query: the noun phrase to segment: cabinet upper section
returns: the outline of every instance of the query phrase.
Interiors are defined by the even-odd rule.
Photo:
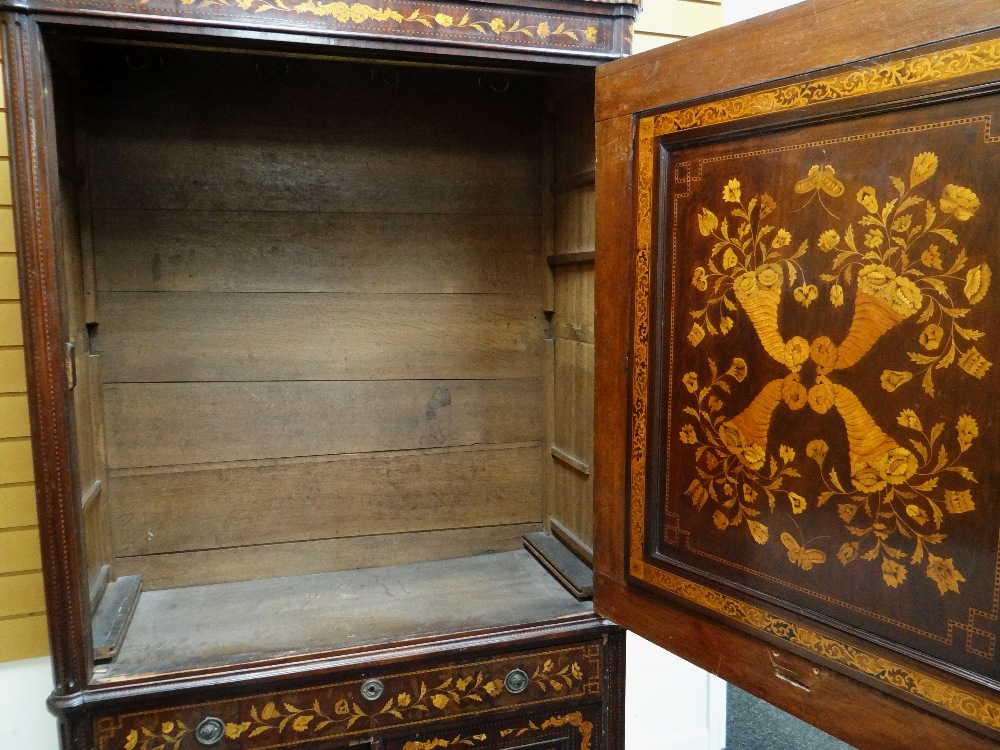
[[[322,45],[454,55],[492,57],[590,66],[625,55],[631,48],[632,26],[639,9],[639,0],[508,0],[501,2],[470,0],[454,2],[425,0],[75,0],[7,0],[1,5],[9,11],[45,14],[51,23],[65,22],[67,16],[89,18],[106,25],[110,19],[123,28],[154,27],[163,31],[162,23],[175,24],[190,32],[200,31],[217,35],[290,34]]]

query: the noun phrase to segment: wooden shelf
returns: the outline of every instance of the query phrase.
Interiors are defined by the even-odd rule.
[[[492,627],[524,625],[592,612],[590,602],[579,602],[525,550],[396,566],[143,592],[118,657],[98,679],[111,681],[155,671],[226,665],[269,656],[362,647],[433,635],[449,635]]]

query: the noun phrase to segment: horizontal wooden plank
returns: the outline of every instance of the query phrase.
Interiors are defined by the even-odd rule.
[[[0,156],[9,156],[8,131],[8,126],[6,113],[0,113]]]
[[[10,575],[0,576],[0,618],[18,615],[39,613],[45,611],[43,582],[41,572],[32,572],[16,575]]]
[[[111,477],[109,489],[113,502],[114,554],[119,557],[168,552],[343,537],[539,522],[542,516],[542,450],[536,446],[404,452],[303,461],[283,461],[277,464]]]
[[[116,570],[121,574],[141,574],[145,590],[153,590],[364,568],[398,565],[520,549],[523,534],[539,530],[541,524],[516,524],[508,526],[398,534],[342,539],[309,541],[134,557],[116,558]]]
[[[15,300],[19,299],[19,295],[17,271],[16,256],[7,254],[0,254],[0,300]],[[1,245],[0,252],[3,252]]]
[[[0,661],[13,661],[43,656],[48,653],[47,621],[44,614],[29,616],[0,620]]]
[[[0,485],[31,482],[34,480],[31,443],[28,438],[0,441]]]
[[[540,376],[544,321],[539,300],[533,296],[444,294],[421,295],[327,294],[104,293],[99,297],[100,344],[104,382],[444,379],[517,378]]]
[[[529,442],[541,439],[541,379],[473,381],[379,381],[157,384],[112,384],[104,387],[108,464],[112,468],[171,465],[497,443]]]
[[[0,393],[25,392],[27,388],[26,383],[24,351],[19,349],[0,350]]]
[[[0,486],[0,529],[15,527],[31,526],[37,524],[37,513],[35,491],[35,486],[31,483],[17,486]]]
[[[18,437],[30,437],[30,428],[28,414],[28,405],[27,394],[0,394],[0,439]]]
[[[658,0],[645,3],[635,23],[635,31],[684,36],[692,36],[721,26],[723,22],[723,13],[721,3],[713,4],[688,0]]]
[[[277,131],[258,127],[237,130],[224,118],[214,121],[185,121],[163,115],[156,120],[127,120],[116,125],[114,133],[92,132],[89,147],[92,164],[92,206],[99,209],[114,208],[317,212],[539,214],[541,192],[540,149],[526,137],[496,141],[468,133],[460,138],[406,132],[406,125],[398,124],[391,133],[350,132],[288,127]]]
[[[38,571],[41,567],[40,545],[38,531],[33,528],[13,530],[0,530],[0,574],[27,571]]]
[[[0,252],[7,253],[14,253],[16,249],[13,220],[13,211],[12,207],[0,207]]]
[[[94,240],[99,291],[189,291],[352,292],[360,289],[377,293],[540,293],[542,275],[539,221],[537,217],[452,214],[329,213],[214,211],[114,211],[94,211]]]
[[[19,301],[0,301],[0,346],[20,346],[23,340],[22,336],[22,332]]]

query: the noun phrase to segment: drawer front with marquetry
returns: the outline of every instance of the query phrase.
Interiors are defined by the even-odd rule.
[[[290,747],[322,739],[355,738],[462,717],[477,719],[505,709],[538,707],[562,701],[600,696],[602,681],[602,644],[592,642],[437,668],[383,674],[311,687],[97,718],[94,724],[97,750],[193,750],[206,746],[259,750]]]
[[[385,750],[600,750],[597,710],[593,708],[580,710],[571,709],[512,719],[505,722],[493,723],[488,726],[458,731],[431,733],[422,733],[419,739],[402,740],[394,743],[386,743]]]

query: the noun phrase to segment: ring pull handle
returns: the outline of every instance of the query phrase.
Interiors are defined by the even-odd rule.
[[[528,686],[529,682],[529,678],[526,672],[519,668],[515,668],[509,672],[504,679],[504,685],[508,692],[512,694],[518,694],[523,692]]]
[[[383,695],[385,687],[383,681],[373,678],[365,681],[361,686],[360,690],[363,698],[369,701],[376,701]]]
[[[225,723],[220,719],[213,716],[208,716],[198,726],[195,731],[195,738],[202,746],[211,746],[216,744],[221,741],[224,736],[225,730]]]

